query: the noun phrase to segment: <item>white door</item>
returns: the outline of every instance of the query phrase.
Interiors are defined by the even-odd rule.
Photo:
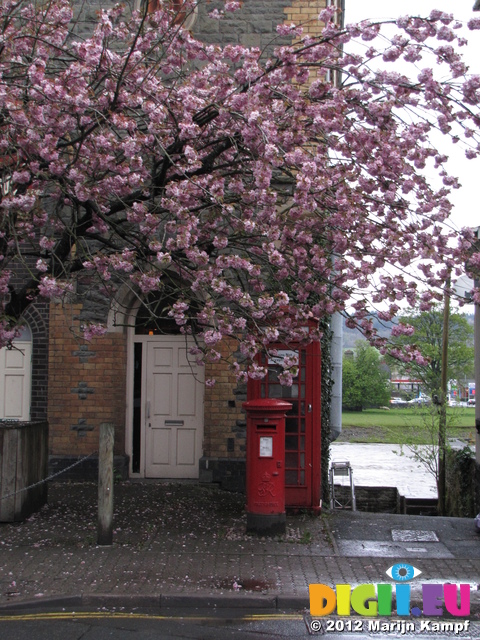
[[[30,420],[31,367],[32,346],[31,342],[14,341],[12,349],[0,348],[0,419],[26,421]]]
[[[146,342],[145,389],[144,415],[145,433],[145,476],[152,478],[197,478],[199,473],[199,459],[202,455],[204,379],[203,368],[196,365],[194,357],[187,353],[185,336],[167,336]]]

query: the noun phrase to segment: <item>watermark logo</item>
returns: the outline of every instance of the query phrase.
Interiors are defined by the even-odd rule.
[[[310,614],[315,617],[325,617],[335,612],[339,616],[351,616],[352,611],[358,615],[371,617],[382,616],[390,616],[395,613],[399,616],[443,616],[445,613],[456,617],[465,617],[470,615],[470,584],[434,583],[421,584],[422,607],[411,607],[411,586],[408,581],[420,575],[421,571],[409,564],[397,563],[388,568],[386,572],[396,583],[362,584],[353,587],[349,584],[338,584],[333,588],[324,584],[309,584],[310,600]]]

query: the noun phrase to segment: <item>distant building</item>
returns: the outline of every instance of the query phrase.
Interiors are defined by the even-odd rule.
[[[392,378],[391,383],[392,387],[399,391],[403,391],[411,393],[415,392],[417,396],[419,394],[422,381],[418,380],[406,378]]]

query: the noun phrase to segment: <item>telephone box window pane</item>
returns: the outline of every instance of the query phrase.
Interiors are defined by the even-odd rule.
[[[298,457],[297,453],[286,453],[285,461],[287,469],[288,468],[295,468],[295,470],[298,466]]]
[[[268,370],[268,380],[270,384],[277,382],[278,382],[278,377],[279,369],[275,367],[269,367]]]
[[[299,484],[304,485],[305,485],[305,471],[301,471],[300,474],[300,480]]]
[[[298,397],[298,389],[294,384],[292,387],[282,386],[281,389],[282,389],[280,397],[289,401],[293,398],[294,398]]]
[[[286,422],[286,432],[289,433],[297,433],[298,431],[298,421],[296,417],[292,418],[287,417]]]
[[[289,485],[298,485],[297,471],[295,470],[286,470],[285,476],[286,484]]]
[[[298,440],[297,436],[286,436],[285,443],[286,450],[297,450],[298,446]]]
[[[282,398],[282,386],[278,384],[270,384],[269,387],[269,397],[272,398]]]
[[[301,436],[300,439],[300,450],[303,451],[305,450],[305,436]]]

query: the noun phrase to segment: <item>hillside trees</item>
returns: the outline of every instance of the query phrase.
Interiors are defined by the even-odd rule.
[[[376,407],[389,404],[391,392],[389,370],[383,365],[379,352],[365,341],[357,341],[353,357],[343,357],[343,371],[342,398],[343,406],[348,410],[362,410],[369,407]]]
[[[401,346],[407,342],[416,345],[424,358],[424,362],[414,361],[407,363],[401,361],[395,361],[394,366],[411,378],[421,380],[429,394],[438,394],[441,387],[443,326],[443,310],[435,305],[431,310],[405,316],[399,319],[400,324],[414,328],[414,333],[408,336],[401,334],[392,338],[395,344]],[[455,379],[462,380],[473,375],[474,350],[473,343],[473,328],[465,316],[459,313],[451,313],[449,319],[448,342],[448,362],[447,379]]]
[[[318,339],[315,329],[305,337],[305,323],[342,310],[377,347],[386,346],[375,337],[367,305],[387,302],[383,318],[397,315],[400,300],[427,310],[440,295],[448,268],[460,272],[473,243],[470,230],[456,236],[446,224],[451,208],[447,195],[459,182],[447,172],[447,160],[428,139],[433,130],[461,141],[469,158],[478,157],[480,77],[469,74],[457,50],[465,36],[453,17],[434,10],[427,18],[409,16],[397,19],[395,35],[376,42],[383,25],[367,22],[342,28],[333,19],[335,9],[322,10],[323,34],[303,37],[301,25],[280,25],[278,32],[296,39],[292,46],[278,46],[269,60],[261,51],[234,45],[222,47],[200,43],[178,25],[167,2],[158,1],[156,13],[130,12],[121,5],[101,11],[91,37],[78,37],[71,7],[66,0],[38,3],[25,0],[4,0],[0,6],[0,170],[2,187],[0,209],[0,294],[3,300],[0,322],[0,345],[9,344],[24,310],[34,300],[80,293],[90,286],[113,300],[121,286],[130,288],[138,297],[168,292],[168,313],[185,332],[196,335],[198,359],[218,360],[216,347],[224,335],[238,337],[243,364],[234,363],[239,377],[264,375],[252,361],[257,352],[278,341]],[[393,63],[402,60],[412,71],[377,70],[376,58]],[[344,53],[354,38],[370,44],[363,55]],[[442,182],[435,187],[422,171],[435,168]],[[104,327],[85,325],[85,337],[103,333]],[[420,352],[406,346],[404,359],[422,359]],[[241,3],[229,1],[221,4],[227,12],[236,10]],[[341,72],[342,85],[336,88],[329,79]],[[191,12],[196,2],[185,0],[184,9]],[[479,253],[469,260],[473,268],[480,262]],[[480,19],[474,18],[469,28],[480,29]],[[289,383],[294,365],[281,380]],[[211,19],[223,18],[216,9]]]

